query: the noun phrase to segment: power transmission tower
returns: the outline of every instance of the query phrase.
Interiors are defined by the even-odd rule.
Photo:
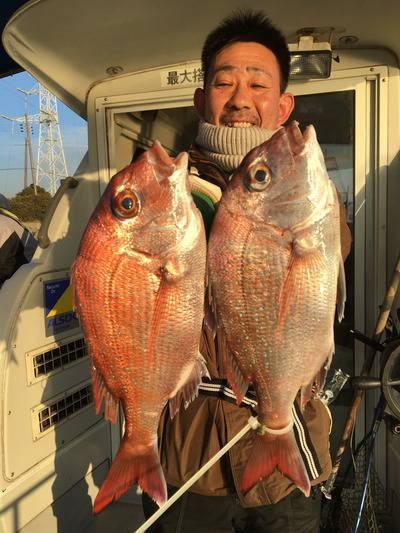
[[[57,98],[39,83],[38,88],[33,90],[39,94],[39,137],[37,167],[37,182],[53,195],[54,195],[60,184],[60,180],[68,175],[59,124],[58,117]]]
[[[30,137],[33,132],[33,123],[39,122],[39,114],[31,115],[27,115],[27,96],[33,93],[32,92],[17,88],[25,94],[25,115],[18,117],[8,117],[7,115],[1,114],[0,116],[14,123],[20,123],[20,132],[25,132],[25,141],[24,164],[24,188],[28,187],[28,157],[30,162],[31,176],[35,195],[37,194],[35,170],[32,153],[32,146]]]

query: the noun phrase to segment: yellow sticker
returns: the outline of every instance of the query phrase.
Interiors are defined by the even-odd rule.
[[[69,284],[66,290],[62,294],[53,307],[47,315],[47,319],[56,315],[66,313],[72,311],[72,298],[71,287]]]

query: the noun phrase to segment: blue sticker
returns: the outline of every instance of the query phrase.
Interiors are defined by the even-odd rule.
[[[79,323],[73,309],[72,304],[71,289],[68,278],[53,280],[44,282],[44,311],[46,336],[50,336],[62,331],[79,327]]]

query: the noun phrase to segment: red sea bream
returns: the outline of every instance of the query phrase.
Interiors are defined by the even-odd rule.
[[[308,496],[311,486],[292,429],[292,406],[297,396],[302,406],[310,399],[313,389],[321,387],[334,349],[333,325],[336,305],[340,319],[343,314],[345,295],[344,273],[340,247],[339,204],[336,190],[327,173],[322,153],[313,126],[308,126],[303,134],[294,122],[275,133],[272,138],[249,153],[231,179],[223,196],[214,221],[209,244],[209,281],[220,334],[224,337],[230,354],[226,361],[228,378],[240,402],[250,382],[254,385],[258,402],[258,419],[261,424],[243,474],[242,489],[246,492],[260,479],[269,475],[276,467],[289,478]]]
[[[166,486],[157,451],[157,431],[160,413],[169,400],[172,416],[182,403],[188,402],[196,395],[198,383],[207,372],[204,361],[198,350],[203,316],[206,243],[202,219],[192,200],[187,174],[187,154],[182,153],[173,161],[156,140],[151,149],[111,179],[85,230],[71,276],[76,311],[82,327],[90,355],[96,408],[98,413],[104,400],[106,419],[116,422],[118,405],[122,404],[125,420],[125,433],[108,475],[95,500],[94,511],[99,511],[130,488],[135,481],[160,505],[167,499]]]

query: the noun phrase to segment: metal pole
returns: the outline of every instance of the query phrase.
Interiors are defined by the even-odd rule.
[[[152,525],[161,515],[183,495],[191,486],[237,442],[251,429],[256,429],[260,425],[256,417],[250,417],[245,427],[240,431],[216,454],[191,478],[170,498],[141,526],[134,533],[145,533],[148,527]]]
[[[28,186],[27,166],[28,150],[27,140],[25,136],[24,160],[24,188],[25,190]]]
[[[26,140],[28,145],[30,162],[32,181],[34,190],[34,194],[37,195],[36,178],[33,163],[32,151],[32,147],[30,139],[30,124],[28,121],[27,115],[25,115],[26,138]]]

